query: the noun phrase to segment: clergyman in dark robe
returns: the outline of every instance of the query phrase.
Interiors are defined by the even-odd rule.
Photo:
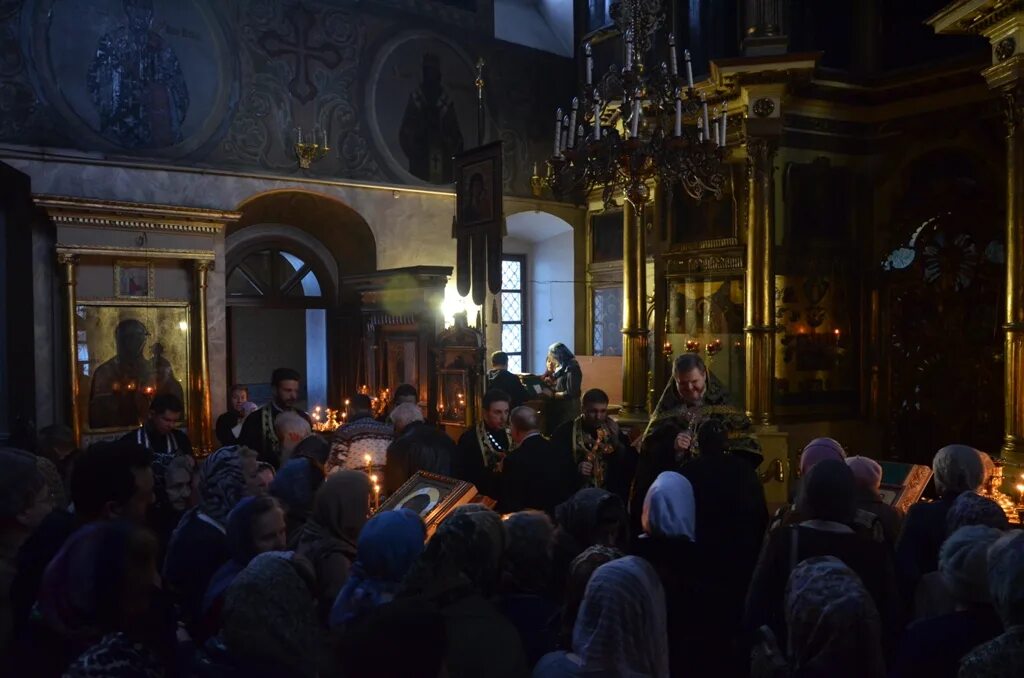
[[[137,426],[149,410],[149,398],[146,393],[147,386],[152,388],[155,383],[155,374],[152,361],[146,358],[143,352],[149,333],[143,323],[136,319],[130,318],[120,321],[115,330],[116,355],[97,367],[92,377],[89,404],[89,426],[94,429],[110,427]]]
[[[452,179],[452,156],[463,150],[463,139],[454,104],[442,85],[442,77],[439,57],[433,54],[424,54],[422,61],[422,80],[420,85],[409,97],[399,131],[399,144],[409,161],[409,172],[420,179],[435,184],[451,183]]]
[[[172,145],[182,140],[182,127],[190,102],[187,86],[175,51],[153,28],[153,0],[122,0],[127,23],[101,36],[87,74],[88,89],[99,114],[100,133],[116,143],[127,148],[154,148]]]

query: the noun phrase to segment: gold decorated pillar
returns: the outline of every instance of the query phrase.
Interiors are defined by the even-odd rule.
[[[212,451],[214,447],[212,436],[212,421],[210,383],[210,371],[208,355],[207,322],[207,297],[208,275],[213,266],[213,261],[200,260],[193,263],[196,276],[196,295],[198,336],[196,340],[198,345],[199,369],[193,381],[194,406],[192,420],[197,425],[191,430],[199,432],[197,437],[194,431],[193,436],[199,448],[206,452]]]
[[[643,205],[635,206],[627,199],[623,211],[624,224],[623,237],[623,390],[622,414],[625,421],[646,419],[647,414],[647,400],[649,364],[648,347],[648,333],[646,307],[646,252]]]
[[[1007,176],[1006,237],[1006,299],[1003,329],[1005,333],[1004,361],[1004,436],[1002,455],[1004,460],[1019,464],[1024,463],[1024,288],[1024,159],[1024,31],[1024,3],[995,0],[967,2],[960,0],[949,5],[928,21],[938,34],[967,33],[981,35],[989,39],[992,46],[992,65],[981,72],[989,86],[1001,96],[1005,115],[1007,147],[1006,166]]]
[[[70,397],[69,402],[71,426],[76,444],[81,445],[81,435],[82,431],[81,418],[78,406],[78,392],[79,388],[77,364],[77,324],[76,305],[77,301],[76,279],[78,256],[74,254],[63,252],[58,252],[57,257],[58,263],[62,266],[64,279],[64,298],[66,310],[66,323],[68,330],[66,358],[68,362],[69,386]]]

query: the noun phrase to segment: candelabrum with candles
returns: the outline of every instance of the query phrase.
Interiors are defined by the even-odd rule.
[[[294,151],[301,169],[309,169],[312,162],[322,159],[330,150],[328,145],[326,129],[316,126],[311,135],[307,134],[304,138],[302,127],[296,128],[296,140]]]
[[[689,50],[683,50],[684,76],[679,73],[675,36],[668,34],[668,62],[647,68],[654,38],[663,21],[661,0],[622,0],[613,7],[613,17],[624,41],[624,67],[613,66],[595,83],[591,44],[585,44],[586,80],[568,111],[556,110],[553,149],[544,177],[535,172],[531,184],[537,194],[547,185],[557,197],[581,197],[601,186],[606,208],[620,190],[637,207],[649,201],[649,183],[680,186],[695,200],[709,194],[719,198],[727,181],[723,163],[729,115],[724,106],[708,110],[713,104],[695,90]]]
[[[391,393],[389,388],[380,389],[376,395],[372,394],[368,386],[364,384],[358,390],[359,393],[370,397],[371,401],[371,410],[374,417],[378,417],[385,413],[391,401]],[[346,400],[346,405],[349,403]]]
[[[344,413],[340,415],[338,410],[316,406],[310,414],[313,430],[319,432],[331,432],[337,429],[343,423]]]

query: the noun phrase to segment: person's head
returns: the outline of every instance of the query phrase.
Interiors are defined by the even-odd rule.
[[[367,395],[359,393],[353,396],[349,399],[349,403],[347,407],[348,419],[350,421],[360,418],[372,415],[372,399]]]
[[[482,400],[483,418],[486,427],[493,430],[500,429],[504,429],[508,423],[510,411],[510,397],[505,391],[498,389],[490,389],[484,395]]]
[[[232,386],[230,394],[230,409],[240,415],[244,415],[242,404],[249,401],[247,386],[237,384]]]
[[[559,367],[563,367],[576,357],[572,352],[564,343],[556,342],[551,345],[548,350],[548,359],[555,362]]]
[[[150,404],[148,415],[148,422],[151,429],[155,434],[166,436],[179,425],[184,409],[184,405],[178,397],[172,394],[164,393],[154,397]]]
[[[308,421],[296,412],[287,410],[275,416],[274,423],[275,429],[280,446],[282,464],[288,460],[297,446],[307,437],[312,435],[312,429]]]
[[[528,406],[520,406],[511,411],[510,422],[511,436],[515,443],[519,444],[528,436],[539,431],[539,416],[536,410]]]
[[[404,383],[396,387],[393,396],[393,401],[396,406],[407,403],[416,404],[419,402],[419,394],[417,388],[411,384]]]
[[[624,557],[625,553],[617,548],[600,545],[595,545],[587,548],[575,557],[571,562],[566,583],[561,629],[562,642],[567,645],[571,645],[573,628],[586,590],[590,580],[597,568],[613,560]]]
[[[856,574],[840,560],[831,555],[807,558],[793,568],[786,586],[783,609],[788,629],[791,667],[797,675],[831,675],[838,674],[854,676],[879,676],[885,674],[881,643],[881,624],[876,605]]]
[[[799,461],[799,468],[801,477],[805,476],[814,465],[824,460],[836,460],[845,462],[846,455],[842,446],[832,438],[823,437],[811,440],[802,450]]]
[[[940,495],[955,495],[968,491],[976,491],[984,481],[984,465],[977,450],[965,445],[955,444],[943,447],[936,453],[932,464],[935,486]]]
[[[115,343],[117,350],[117,354],[119,358],[132,361],[141,359],[146,340],[149,334],[144,325],[136,319],[131,318],[120,321],[115,329]]]
[[[294,449],[292,456],[294,458],[306,458],[313,462],[317,467],[322,469],[328,462],[330,455],[330,444],[320,436],[312,434],[303,439]]]
[[[701,357],[695,353],[686,353],[677,357],[673,366],[673,377],[679,398],[688,405],[697,404],[702,398],[706,390],[708,375],[707,369]]]
[[[258,462],[255,452],[249,448],[238,446],[230,446],[219,449],[204,460],[200,467],[199,496],[199,509],[209,517],[221,524],[225,525],[229,513],[243,497],[254,495],[259,491]]]
[[[197,465],[195,459],[191,455],[181,454],[172,455],[162,454],[154,457],[152,466],[156,501],[157,508],[168,508],[179,513],[184,511],[192,505],[192,500],[197,481]]]
[[[1016,529],[1005,534],[990,547],[988,553],[988,573],[989,589],[993,604],[1002,621],[1005,628],[1024,624],[1024,532]]]
[[[645,533],[651,537],[670,539],[684,538],[692,541],[696,541],[696,509],[692,485],[685,477],[673,470],[660,473],[645,495],[642,511],[642,526]]]
[[[265,462],[258,462],[256,480],[256,491],[252,493],[252,496],[262,496],[268,494],[270,486],[276,475],[276,471],[271,463]]]
[[[728,449],[730,443],[727,429],[723,422],[717,419],[708,419],[699,425],[697,432],[697,440],[698,448],[702,456],[722,454]]]
[[[581,551],[592,545],[604,545],[623,549],[629,547],[629,521],[625,506],[619,497],[601,488],[585,488],[580,490],[568,500],[556,507],[555,516],[559,530],[571,536],[576,544],[576,551]]]
[[[603,390],[594,388],[585,392],[582,397],[582,412],[585,424],[591,428],[594,428],[603,424],[607,418],[609,401],[608,395]]]
[[[353,544],[357,542],[360,532],[367,521],[371,491],[371,481],[365,472],[350,470],[340,470],[327,478],[316,492],[313,502],[311,520],[321,531],[335,538],[345,540]]]
[[[292,409],[299,398],[301,377],[296,370],[288,368],[277,368],[272,373],[272,380],[273,398],[276,405],[281,408],[286,409]]]
[[[550,518],[543,511],[529,510],[511,514],[504,522],[507,546],[505,550],[503,580],[507,588],[514,592],[538,594],[547,589],[552,576],[552,561],[554,526]]]
[[[664,589],[657,573],[647,561],[636,556],[624,556],[598,567],[588,583],[573,631],[572,650],[581,660],[583,673],[599,672],[608,675],[638,675],[669,676],[667,617]]]
[[[491,353],[491,364],[494,369],[507,369],[509,364],[509,358],[506,352],[499,351]]]
[[[416,422],[423,422],[424,418],[419,406],[414,403],[406,403],[399,404],[391,414],[391,419],[395,428],[396,433],[402,433],[407,427]]]
[[[846,462],[853,473],[858,488],[861,492],[865,492],[877,495],[880,488],[882,477],[882,467],[875,461],[869,457],[859,456],[848,457]]]
[[[938,570],[943,581],[956,603],[962,605],[991,603],[988,581],[988,550],[1004,533],[1000,530],[982,525],[968,525],[955,530],[941,546],[938,559]]]
[[[132,31],[136,33],[147,33],[152,25],[154,12],[153,7],[153,0],[123,0],[122,5]]]
[[[856,487],[853,473],[843,460],[827,459],[814,465],[802,481],[798,501],[798,507],[802,515],[810,519],[826,520],[847,524],[852,522],[856,513]]]
[[[277,499],[270,496],[244,497],[228,514],[226,529],[227,549],[233,560],[243,566],[260,553],[285,550],[287,546],[287,531],[284,511]]]
[[[18,532],[27,533],[33,531],[53,509],[53,504],[48,487],[43,476],[38,469],[36,457],[30,453],[12,448],[0,448],[0,532]]]
[[[1009,522],[1004,510],[998,503],[973,491],[961,493],[954,501],[946,516],[946,532],[948,536],[962,527],[972,525],[982,525],[1001,530],[1009,529]]]
[[[60,424],[55,424],[43,428],[39,431],[36,444],[36,453],[55,462],[63,460],[76,450],[76,444],[73,432],[70,427]]]
[[[317,660],[320,649],[315,594],[316,587],[311,571],[289,553],[267,552],[254,557],[227,589],[222,612],[222,636],[229,654],[266,670],[267,675],[284,675],[306,678],[313,678],[317,673]]]
[[[144,524],[148,507],[155,501],[151,453],[144,447],[132,441],[121,440],[94,444],[89,447],[76,461],[71,478],[70,489],[76,515],[84,522],[122,518],[139,525]]]

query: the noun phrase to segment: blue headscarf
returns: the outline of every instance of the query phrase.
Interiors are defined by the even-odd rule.
[[[353,565],[349,578],[335,601],[330,614],[330,626],[334,628],[353,621],[370,610],[391,600],[397,591],[404,576],[423,550],[426,536],[425,526],[417,514],[409,509],[380,512],[367,522],[360,534],[357,545],[357,559]]]

